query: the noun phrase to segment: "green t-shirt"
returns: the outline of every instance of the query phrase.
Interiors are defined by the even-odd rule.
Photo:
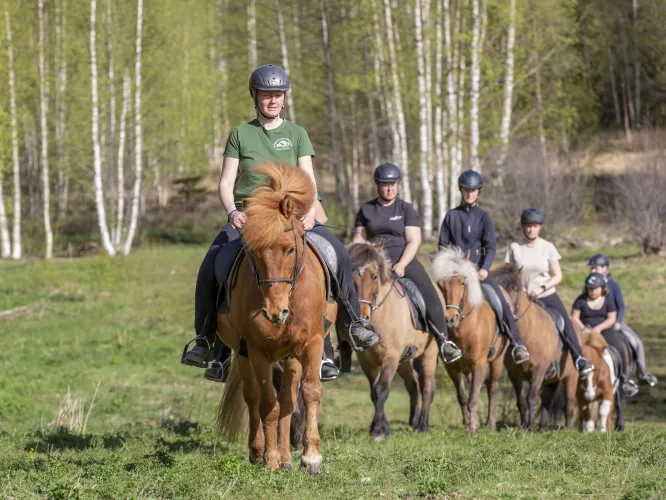
[[[252,167],[265,160],[279,160],[297,167],[299,157],[308,156],[315,156],[315,152],[305,129],[285,119],[279,127],[271,130],[264,129],[257,119],[234,128],[229,136],[223,156],[240,159],[239,168],[234,187],[234,195],[235,203],[240,203],[251,194],[262,183],[262,176],[254,173]]]

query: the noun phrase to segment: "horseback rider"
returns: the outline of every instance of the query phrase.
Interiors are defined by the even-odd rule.
[[[584,292],[574,302],[572,308],[572,320],[582,328],[584,334],[591,332],[601,333],[608,344],[614,347],[620,353],[622,364],[620,378],[622,382],[622,390],[626,395],[631,397],[639,391],[636,383],[629,376],[629,367],[623,354],[624,346],[620,332],[614,328],[617,318],[617,308],[608,288],[605,278],[599,273],[593,272],[586,277]]]
[[[636,373],[640,383],[651,386],[655,386],[658,381],[655,375],[654,375],[647,370],[645,352],[642,340],[631,327],[624,322],[626,309],[621,288],[609,271],[610,262],[608,256],[601,254],[596,254],[590,258],[589,263],[592,271],[600,274],[605,277],[611,296],[614,300],[617,311],[617,318],[616,322],[613,326],[614,329],[621,332],[632,347],[632,354],[636,363]]]
[[[478,199],[483,183],[483,178],[478,172],[471,170],[466,170],[458,177],[458,184],[462,201],[458,207],[447,212],[441,226],[438,246],[440,250],[451,245],[456,246],[465,253],[470,252],[469,260],[479,267],[478,276],[479,280],[488,285],[495,291],[502,305],[502,320],[507,327],[506,331],[512,347],[511,353],[515,363],[519,364],[529,360],[529,352],[520,339],[511,310],[499,288],[497,281],[488,273],[496,253],[496,233],[492,219],[489,214],[478,206]]]
[[[425,299],[427,319],[431,331],[439,345],[443,360],[448,363],[455,361],[461,357],[460,349],[446,337],[446,320],[441,301],[433,283],[422,264],[415,258],[421,242],[420,218],[411,204],[399,198],[399,184],[402,179],[401,169],[391,163],[383,163],[374,170],[374,178],[378,196],[361,207],[356,216],[353,243],[364,242],[370,239],[381,239],[385,250],[393,265],[392,269],[398,276],[407,278],[414,282]]]
[[[200,268],[196,284],[194,325],[196,332],[195,347],[183,353],[182,363],[198,367],[205,367],[212,354],[210,347],[216,336],[216,301],[218,286],[215,275],[215,260],[221,249],[240,238],[240,233],[246,221],[242,208],[243,200],[251,195],[261,184],[263,179],[253,172],[253,166],[265,160],[279,160],[304,170],[316,185],[312,162],[315,152],[305,129],[281,117],[286,92],[290,90],[289,76],[282,68],[269,64],[260,66],[253,71],[249,79],[249,92],[254,102],[257,118],[232,130],[226,144],[219,184],[219,197],[228,217],[228,221],[210,247]],[[377,344],[380,340],[370,323],[360,318],[360,306],[353,282],[350,258],[344,246],[330,231],[315,220],[317,202],[301,220],[305,229],[324,237],[334,248],[338,258],[339,305],[346,310],[351,319],[349,330],[352,345],[358,350],[364,350]],[[224,377],[221,360],[217,359],[213,377],[221,381]],[[221,352],[222,358],[229,355]]]
[[[541,301],[549,308],[556,310],[564,319],[565,341],[571,351],[575,367],[581,375],[586,375],[593,371],[594,367],[582,354],[582,349],[579,342],[571,319],[555,288],[562,280],[562,270],[559,262],[561,256],[554,245],[550,242],[540,237],[540,232],[545,222],[545,215],[539,208],[528,208],[522,212],[520,220],[524,237],[521,242],[512,242],[505,258],[505,262],[510,263],[516,268],[520,270],[522,284],[529,297]]]

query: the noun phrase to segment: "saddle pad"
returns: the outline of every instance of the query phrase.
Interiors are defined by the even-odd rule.
[[[416,330],[426,331],[428,330],[426,320],[426,308],[425,301],[421,293],[417,288],[415,283],[407,278],[403,277],[396,282],[396,286],[400,285],[404,294],[407,298],[410,306],[410,312],[412,316],[412,322]]]
[[[604,350],[603,358],[609,368],[611,380],[612,385],[615,393],[617,389],[619,381],[619,354],[616,349],[609,345],[609,348]],[[617,355],[617,360],[613,358]]]

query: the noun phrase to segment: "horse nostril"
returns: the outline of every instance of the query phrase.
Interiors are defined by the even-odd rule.
[[[288,316],[289,312],[289,309],[283,309],[281,312],[281,316],[285,317]]]

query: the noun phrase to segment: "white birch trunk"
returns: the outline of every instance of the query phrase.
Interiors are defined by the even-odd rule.
[[[419,107],[419,127],[420,145],[419,166],[421,186],[421,193],[422,197],[421,202],[423,210],[422,237],[426,242],[432,238],[433,219],[432,200],[432,190],[429,180],[428,169],[429,149],[427,99],[426,96],[427,90],[425,69],[426,59],[424,51],[422,17],[422,5],[421,0],[416,0],[414,17],[415,29],[417,64],[417,72]]]
[[[540,70],[541,62],[539,52],[539,36],[536,19],[536,7],[533,5],[532,12],[533,55],[535,63],[535,91],[537,114],[537,121],[541,153],[545,168],[549,166],[547,147],[545,136],[543,113],[543,104],[541,88],[541,74]]]
[[[373,0],[372,5],[374,33],[375,37],[375,47],[374,68],[375,82],[380,98],[380,106],[388,121],[391,133],[391,143],[392,149],[391,162],[395,162],[399,156],[400,138],[398,126],[393,107],[393,101],[386,84],[386,80],[380,76],[386,67],[386,61],[384,55],[384,46],[380,19],[378,13],[378,7],[375,0]],[[383,162],[387,159],[383,156],[379,158],[379,162]]]
[[[251,72],[257,67],[258,63],[257,42],[256,19],[256,0],[249,0],[247,9],[248,21],[248,34],[249,32],[248,45],[249,68]]]
[[[398,149],[400,165],[404,173],[402,185],[403,198],[408,202],[412,203],[412,198],[409,175],[409,169],[406,126],[401,98],[400,85],[400,81],[398,73],[398,53],[394,39],[395,33],[392,18],[392,8],[389,0],[383,0],[384,6],[389,58],[389,64],[391,76],[393,99],[393,107],[398,126],[400,145]]]
[[[374,98],[382,93],[380,88],[374,89],[369,75],[368,55],[368,48],[366,43],[364,46],[364,69],[367,77],[366,84],[366,98],[368,103],[372,140],[371,164],[378,165],[378,159],[381,155],[380,151],[376,112]]]
[[[277,16],[279,36],[280,40],[282,64],[284,69],[289,76],[290,74],[287,41],[286,36],[282,11],[280,4],[280,0],[274,0],[274,4]],[[286,97],[289,117],[292,122],[296,122],[296,113],[293,98],[293,91],[286,92]]]
[[[126,134],[126,124],[131,98],[131,78],[128,70],[126,70],[124,75],[123,88],[123,101],[120,119],[119,142],[117,160],[117,218],[115,230],[113,237],[113,244],[119,251],[122,238],[122,230],[123,226],[125,195],[124,182],[124,161]]]
[[[458,113],[457,124],[457,144],[456,149],[457,159],[456,163],[462,170],[463,160],[463,142],[464,120],[465,85],[466,73],[466,46],[464,40],[459,40],[457,52],[459,55],[458,78],[457,91],[458,89],[458,102],[457,109]],[[466,33],[466,16],[462,15],[460,29],[457,33]],[[463,0],[459,6],[459,12],[463,11],[465,2]]]
[[[115,233],[115,210],[116,206],[115,201],[115,163],[114,159],[115,149],[116,115],[115,78],[115,74],[113,52],[114,48],[113,43],[113,23],[112,0],[107,0],[107,47],[108,69],[109,104],[108,141],[108,151],[107,166],[109,183],[107,189],[109,202],[111,226],[111,234]]]
[[[459,202],[459,193],[457,187],[457,179],[460,174],[460,166],[457,162],[458,157],[457,152],[457,119],[458,115],[457,110],[457,99],[455,86],[456,82],[455,78],[454,61],[452,50],[453,47],[451,27],[450,0],[444,0],[444,27],[445,49],[447,65],[447,85],[448,107],[447,113],[449,134],[448,141],[448,154],[450,162],[449,201],[449,208],[453,208],[457,206]]]
[[[497,162],[499,179],[501,180],[509,146],[513,97],[514,63],[515,29],[516,5],[516,0],[510,0],[509,11],[509,23],[507,31],[507,39],[505,69],[505,79],[503,105],[503,112],[500,129],[500,136],[501,146],[500,155]]]
[[[481,23],[481,16],[479,10],[479,0],[472,0],[472,15],[473,19],[471,53],[471,79],[470,102],[470,165],[472,169],[481,172],[481,165],[479,159],[478,149],[480,140],[479,133],[479,105],[480,83]]]
[[[430,22],[431,6],[431,0],[421,0],[421,16],[423,28],[424,61],[425,69],[426,99],[427,130],[428,150],[427,166],[429,183],[432,183],[432,172],[431,167],[434,159],[433,148],[433,114],[432,91],[432,63],[431,40],[431,26]],[[431,206],[432,204],[432,188],[431,190]]]
[[[107,225],[103,183],[103,176],[101,158],[101,152],[99,136],[99,113],[98,90],[98,81],[96,47],[96,0],[91,0],[90,50],[91,62],[92,117],[92,136],[94,159],[94,190],[97,215],[100,232],[104,249],[109,255],[114,256],[116,252],[115,248],[111,242]]]
[[[56,66],[58,85],[58,90],[56,96],[56,128],[58,184],[58,212],[57,216],[59,220],[65,220],[68,202],[68,187],[69,181],[65,158],[66,107],[67,70],[67,50],[66,37],[67,15],[67,5],[66,0],[62,0],[62,5],[60,8],[60,2],[56,2],[56,44],[57,54]]]
[[[53,236],[50,217],[50,183],[48,155],[48,126],[47,122],[48,102],[48,75],[46,74],[45,55],[45,45],[44,0],[38,0],[38,6],[39,28],[39,62],[40,84],[40,117],[41,159],[43,191],[43,211],[45,238],[46,242],[45,255],[46,260],[52,258],[53,250]]]
[[[435,180],[437,197],[438,217],[438,225],[442,222],[447,211],[446,175],[448,172],[447,164],[448,156],[445,152],[446,143],[443,139],[443,123],[442,90],[443,73],[442,54],[443,37],[442,32],[442,0],[436,0],[437,4],[436,13],[436,26],[435,77],[435,100],[436,104],[434,114],[434,142],[436,165],[436,171]]]
[[[609,69],[609,76],[614,108],[616,120],[617,125],[621,125],[621,115],[618,97],[617,94],[616,80],[615,75],[613,63],[613,57],[611,51],[610,46],[607,45],[607,54]]]
[[[4,200],[3,179],[0,174],[0,256],[3,258],[9,258],[11,255],[11,245],[5,204]]]
[[[141,61],[142,39],[143,7],[143,0],[137,0],[137,25],[136,48],[135,77],[135,178],[132,196],[132,202],[130,218],[130,224],[126,240],[123,249],[123,254],[127,255],[130,253],[137,225],[139,210],[139,206],[141,195],[142,167],[142,129],[141,106]]]
[[[9,90],[11,121],[12,145],[13,180],[14,193],[13,236],[12,259],[20,259],[22,255],[21,218],[21,183],[19,153],[16,103],[15,94],[15,79],[13,50],[10,15],[6,6],[5,11],[5,17],[7,44]]]

